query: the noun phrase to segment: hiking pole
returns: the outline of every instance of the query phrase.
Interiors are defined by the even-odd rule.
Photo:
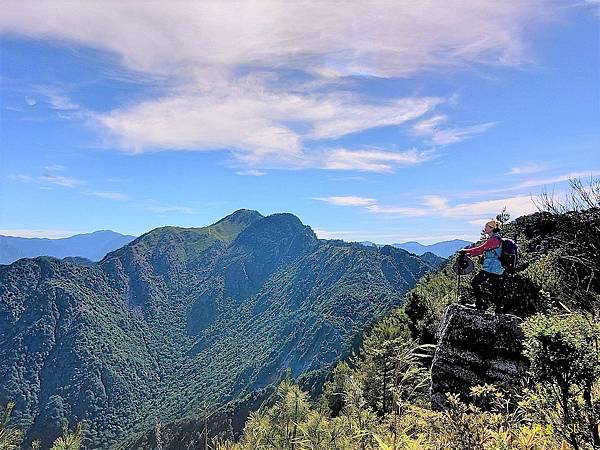
[[[457,303],[459,303],[460,297],[460,288],[462,272],[463,272],[464,260],[466,254],[464,252],[460,251],[458,257],[457,264],[458,262],[457,279],[456,304]]]
[[[466,252],[460,250],[458,257],[452,267],[453,271],[457,274],[457,283],[456,302],[458,303],[460,299],[461,276],[469,273],[474,269],[474,265],[471,259],[467,257]]]
[[[461,271],[458,271],[457,278],[457,286],[456,299],[456,303],[459,303],[460,295],[460,289],[461,275]]]

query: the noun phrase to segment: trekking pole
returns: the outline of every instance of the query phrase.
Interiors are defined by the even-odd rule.
[[[463,275],[469,274],[473,269],[473,263],[467,256],[465,252],[460,251],[458,257],[452,268],[457,275],[457,279],[456,302],[458,303],[460,299],[461,277]]]
[[[456,299],[456,303],[458,303],[460,298],[460,289],[461,275],[461,271],[459,271],[457,275],[457,286]]]
[[[462,270],[463,269],[464,253],[460,252],[459,252],[457,260],[455,264],[456,267],[455,272],[457,275],[457,280],[456,299],[456,303],[459,303],[460,295],[460,289]]]

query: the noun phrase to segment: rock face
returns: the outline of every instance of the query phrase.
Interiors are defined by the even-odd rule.
[[[460,305],[450,305],[445,312],[436,336],[438,344],[432,365],[431,400],[433,409],[444,409],[447,392],[461,394],[462,399],[468,396],[470,388],[477,385],[492,384],[508,389],[517,385],[528,369],[528,360],[522,355],[523,343],[523,333],[521,327],[521,318],[508,314],[493,314],[468,308]]]

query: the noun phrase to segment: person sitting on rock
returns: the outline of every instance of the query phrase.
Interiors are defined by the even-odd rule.
[[[500,223],[496,220],[490,220],[485,225],[484,231],[487,236],[486,242],[476,247],[462,249],[461,252],[472,257],[484,255],[483,268],[473,279],[471,283],[476,301],[474,306],[478,309],[486,309],[486,303],[483,298],[482,285],[487,282],[491,287],[492,295],[497,296],[500,278],[505,272],[500,260],[502,252],[502,242],[499,235],[500,229]]]

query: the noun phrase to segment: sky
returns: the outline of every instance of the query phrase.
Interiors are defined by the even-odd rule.
[[[600,2],[596,0],[525,0],[513,2],[451,0],[408,2],[288,2],[20,1],[0,1],[0,235],[55,238],[103,229],[136,235],[164,225],[203,227],[243,207],[266,215],[285,211],[296,215],[322,238],[395,243],[415,240],[424,243],[455,239],[476,240],[484,223],[506,207],[513,218],[536,211],[534,200],[542,191],[563,195],[571,178],[600,177]]]

